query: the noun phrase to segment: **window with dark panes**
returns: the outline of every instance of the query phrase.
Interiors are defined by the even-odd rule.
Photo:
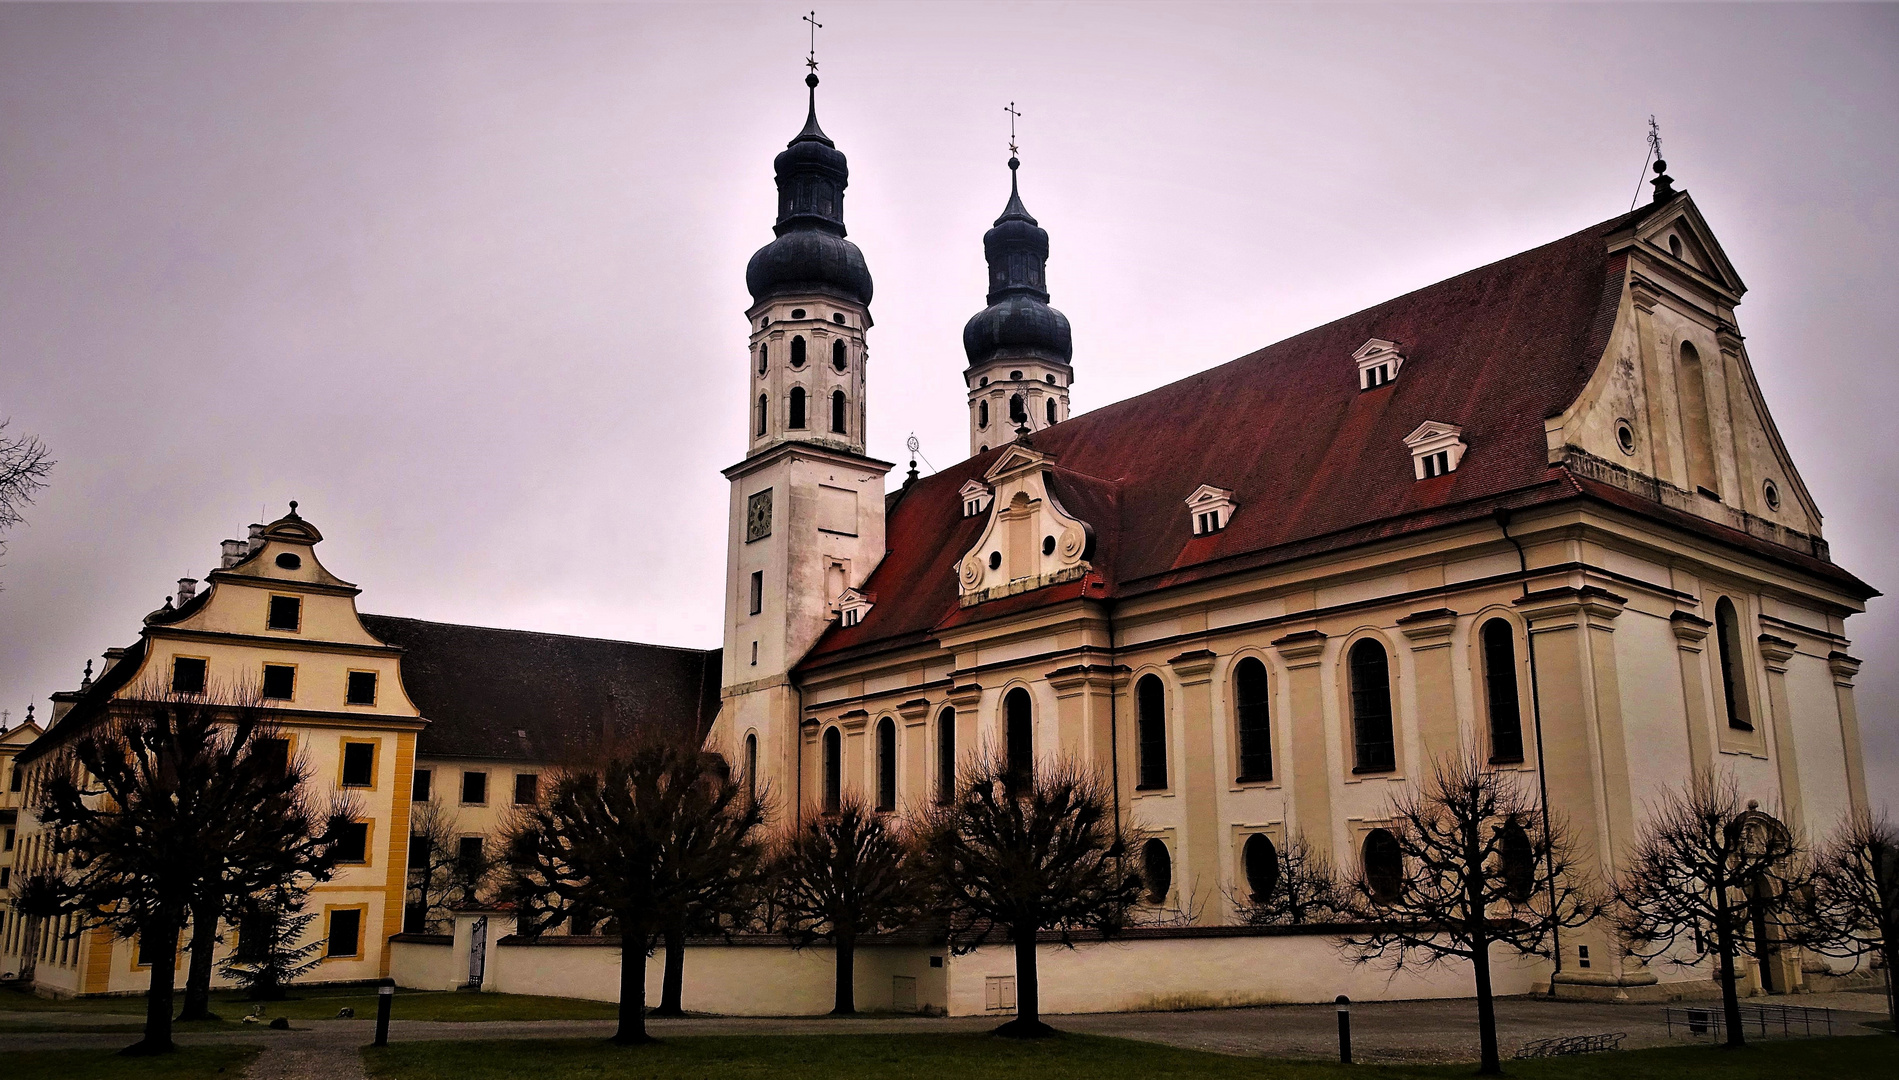
[[[1033,782],[1034,759],[1032,703],[1028,690],[1017,686],[1005,696],[1004,707],[1006,720],[1005,735],[1005,756],[1010,783],[1025,785]]]
[[[377,673],[372,671],[352,671],[348,673],[346,688],[346,703],[352,705],[375,705],[377,697]]]
[[[254,740],[252,753],[269,774],[275,776],[283,776],[288,772],[290,743],[288,739],[279,737],[267,737]]]
[[[368,858],[369,823],[364,822],[349,822],[343,826],[337,848],[337,862],[344,864],[367,864]]]
[[[1395,758],[1388,658],[1382,644],[1368,638],[1353,646],[1348,661],[1353,723],[1355,760],[1355,772],[1392,771],[1395,767]]]
[[[1483,656],[1491,741],[1491,761],[1499,763],[1523,761],[1523,744],[1513,626],[1504,619],[1498,618],[1485,622],[1480,635]]]
[[[459,839],[457,855],[459,866],[464,875],[471,875],[479,873],[483,860],[484,838],[480,836],[464,836]]]
[[[326,955],[334,957],[352,957],[360,954],[360,944],[362,911],[358,909],[340,909],[331,912],[330,931],[327,941]]]
[[[418,834],[412,834],[410,838],[407,862],[408,869],[412,871],[426,871],[429,867],[431,856],[429,840],[426,835]]]
[[[1362,867],[1367,890],[1375,902],[1387,903],[1395,901],[1399,896],[1403,880],[1402,852],[1396,838],[1386,829],[1372,829],[1366,836],[1361,849]]]
[[[1271,897],[1279,878],[1279,856],[1270,838],[1263,834],[1256,833],[1248,837],[1243,847],[1242,859],[1251,899],[1256,904],[1263,903]]]
[[[956,773],[957,759],[956,736],[956,716],[954,708],[945,708],[940,714],[938,720],[938,801],[946,804],[954,801],[956,794]]]
[[[532,804],[538,801],[538,774],[532,773],[517,773],[514,779],[513,801],[517,804]]]
[[[263,680],[261,695],[264,699],[275,700],[288,700],[293,699],[296,669],[292,665],[265,664],[263,668]]]
[[[372,787],[374,782],[375,760],[375,745],[371,743],[345,743],[343,747],[343,758],[341,784],[346,787]]]
[[[272,596],[269,601],[268,628],[275,630],[295,631],[300,629],[301,615],[301,598],[292,596]]]
[[[480,771],[464,771],[462,775],[462,783],[461,802],[465,804],[482,805],[487,803],[487,773]]]
[[[1164,687],[1158,677],[1150,674],[1143,677],[1136,685],[1138,749],[1138,789],[1165,789],[1168,782]]]
[[[412,801],[419,802],[428,802],[432,797],[432,769],[419,768],[414,771],[412,782]]]
[[[1172,881],[1171,855],[1164,841],[1154,837],[1143,845],[1141,872],[1148,902],[1156,904],[1165,902],[1171,889]]]
[[[200,658],[174,657],[172,671],[172,692],[179,694],[202,694],[206,689],[207,661]]]
[[[886,717],[879,722],[877,733],[877,810],[892,811],[896,808],[897,762],[896,730],[894,721]]]
[[[822,742],[823,793],[823,805],[825,813],[837,813],[841,807],[842,783],[841,737],[837,727],[825,729]]]
[[[1272,762],[1269,685],[1267,670],[1259,658],[1245,657],[1236,665],[1234,675],[1236,733],[1238,745],[1239,782],[1268,781],[1272,779]]]

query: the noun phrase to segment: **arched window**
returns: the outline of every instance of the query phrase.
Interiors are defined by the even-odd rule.
[[[1159,904],[1165,902],[1171,890],[1172,880],[1171,856],[1164,841],[1156,837],[1146,841],[1142,849],[1141,870],[1147,899],[1150,903]]]
[[[879,722],[877,733],[877,810],[892,811],[896,808],[897,790],[897,757],[896,730],[894,721],[887,717]]]
[[[838,728],[832,727],[825,730],[822,741],[823,795],[824,812],[836,813],[841,805],[842,786],[841,736]]]
[[[1352,647],[1348,661],[1353,720],[1355,772],[1389,771],[1395,769],[1395,756],[1388,660],[1384,647],[1375,640],[1365,638]]]
[[[937,722],[937,801],[947,804],[955,800],[956,793],[956,772],[957,760],[956,737],[956,716],[954,708],[945,708],[939,715]]]
[[[1704,365],[1695,346],[1687,341],[1680,346],[1679,381],[1680,401],[1690,485],[1716,498],[1718,485],[1709,411],[1709,395]]]
[[[1009,415],[1012,422],[1019,424],[1026,422],[1027,415],[1024,397],[1020,394],[1015,394],[1010,398]]]
[[[1160,679],[1151,673],[1141,678],[1136,686],[1138,759],[1138,789],[1164,789],[1168,786],[1166,721],[1165,714],[1165,691]]]
[[[1245,657],[1236,665],[1234,675],[1236,733],[1238,746],[1238,782],[1268,781],[1272,779],[1272,757],[1269,704],[1270,700],[1268,674],[1264,664],[1257,658]]]
[[[791,342],[790,350],[790,365],[794,368],[801,368],[806,361],[806,342],[804,336],[794,336]]]
[[[832,362],[835,370],[840,373],[845,372],[848,368],[847,352],[845,343],[842,339],[834,340],[832,351]]]
[[[1049,398],[1045,401],[1047,423],[1053,426],[1057,421],[1057,407],[1055,399]]]
[[[835,433],[846,433],[847,398],[844,391],[840,389],[833,392],[831,406],[831,431]]]
[[[769,403],[767,395],[760,395],[756,409],[756,435],[763,436],[768,433],[768,423]]]
[[[1504,826],[1500,836],[1500,872],[1506,896],[1513,902],[1524,903],[1530,899],[1535,880],[1535,854],[1533,845],[1525,829],[1512,820]]]
[[[790,399],[788,427],[795,430],[806,428],[806,393],[802,387],[795,387],[791,390]]]
[[[1402,855],[1395,837],[1385,829],[1373,829],[1365,837],[1361,854],[1364,879],[1372,900],[1383,903],[1391,903],[1399,897],[1403,876]]]
[[[1034,758],[1032,704],[1027,689],[1016,687],[1004,699],[1006,752],[1006,760],[1011,779],[1018,784],[1032,783]]]
[[[1514,629],[1506,619],[1494,618],[1484,624],[1480,633],[1490,734],[1490,760],[1494,763],[1523,761],[1523,746]]]
[[[748,733],[745,742],[745,781],[748,798],[755,802],[757,795],[757,774],[758,742],[756,733]]]
[[[1277,884],[1280,870],[1278,853],[1270,838],[1263,834],[1256,833],[1248,837],[1242,849],[1242,862],[1252,903],[1259,904],[1270,898]]]
[[[1717,642],[1723,691],[1729,726],[1735,730],[1753,731],[1743,680],[1742,656],[1738,617],[1733,603],[1728,597],[1721,597],[1716,604],[1716,620]]]
[[[978,408],[977,412],[979,429],[986,429],[989,423],[989,406],[987,401],[978,402]]]

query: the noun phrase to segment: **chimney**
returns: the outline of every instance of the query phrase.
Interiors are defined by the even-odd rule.
[[[235,565],[246,557],[249,549],[246,541],[235,539],[225,539],[221,544],[220,569],[228,569]]]
[[[175,606],[181,608],[195,595],[195,588],[199,579],[187,577],[179,578]]]
[[[264,524],[252,523],[248,528],[248,546],[247,553],[254,553],[262,548],[264,541],[262,534],[265,528]]]
[[[103,655],[104,663],[100,673],[101,678],[106,673],[112,670],[123,658],[126,652],[125,647],[114,647],[106,650]]]

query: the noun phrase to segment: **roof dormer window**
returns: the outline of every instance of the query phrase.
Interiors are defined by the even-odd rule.
[[[1467,448],[1460,426],[1426,420],[1404,440],[1412,452],[1415,479],[1422,480],[1444,475],[1456,470]]]
[[[963,517],[973,517],[982,514],[988,507],[993,496],[992,489],[973,478],[960,489],[963,506]]]
[[[1226,527],[1237,507],[1232,491],[1210,485],[1203,485],[1185,500],[1190,513],[1193,535],[1198,536],[1207,535],[1221,531]]]
[[[1389,384],[1395,380],[1405,360],[1396,342],[1372,338],[1354,352],[1353,357],[1358,369],[1361,390],[1370,390]]]
[[[847,627],[858,625],[873,606],[871,598],[866,594],[854,588],[845,590],[837,600],[837,604],[841,625]]]

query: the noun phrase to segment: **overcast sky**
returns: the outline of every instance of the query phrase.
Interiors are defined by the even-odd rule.
[[[203,577],[224,539],[298,501],[327,537],[318,554],[372,612],[698,646],[719,644],[727,487],[718,470],[743,456],[745,412],[745,259],[771,236],[771,159],[803,122],[804,4],[688,5],[0,5],[0,416],[45,439],[60,464],[0,564],[0,707],[13,713],[77,682],[85,658],[127,643],[180,576]],[[1770,408],[1823,513],[1836,560],[1880,588],[1898,590],[1894,343],[1899,340],[1899,6],[1306,6],[1146,4],[826,4],[820,13],[820,118],[852,164],[846,219],[874,274],[869,452],[899,462],[912,431],[936,467],[964,456],[961,323],[982,306],[981,235],[1007,197],[1005,102],[1019,103],[1024,201],[1052,234],[1051,292],[1074,325],[1077,411],[1158,386],[1344,314],[1614,216],[1636,195],[1648,115],[1658,115],[1673,176],[1695,198],[1751,289],[1738,316]],[[1858,697],[1876,792],[1899,803],[1899,616],[1881,599],[1848,626],[1865,665]]]

